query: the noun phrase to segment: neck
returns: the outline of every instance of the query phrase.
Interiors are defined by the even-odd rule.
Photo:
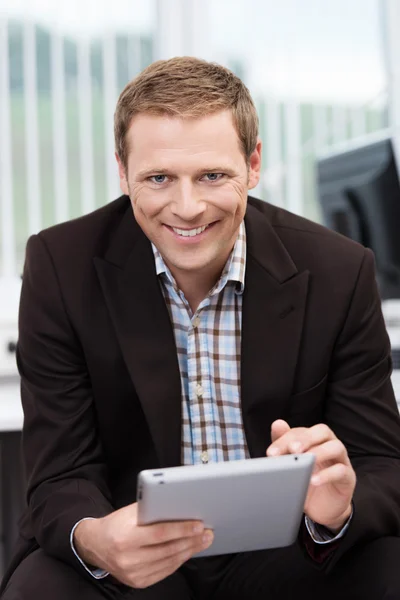
[[[179,288],[183,293],[194,315],[199,305],[219,279],[224,266],[222,265],[212,271],[210,270],[202,272],[188,272],[182,271],[176,272],[175,268],[170,270]]]

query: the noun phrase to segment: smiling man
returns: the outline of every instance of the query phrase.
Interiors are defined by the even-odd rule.
[[[373,254],[355,243],[303,218],[248,196],[260,179],[261,153],[257,114],[246,86],[224,67],[193,58],[177,58],[152,64],[122,91],[115,114],[116,153],[123,196],[88,216],[45,230],[28,241],[21,302],[18,356],[24,413],[23,449],[28,476],[27,507],[20,524],[18,547],[2,586],[4,600],[53,600],[148,599],[291,599],[295,597],[391,600],[400,598],[400,421],[390,381],[391,359],[375,281]],[[137,526],[136,477],[142,469],[232,460],[310,451],[316,455],[316,465],[307,496],[297,545],[285,548],[193,560],[193,555],[213,543],[213,534],[198,521]]]

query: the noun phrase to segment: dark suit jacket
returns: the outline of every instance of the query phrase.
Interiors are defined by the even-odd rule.
[[[20,527],[21,539],[9,572],[38,545],[50,554],[83,571],[70,549],[70,530],[84,516],[100,517],[136,500],[136,476],[141,469],[174,466],[180,463],[181,425],[180,377],[172,327],[158,282],[150,243],[134,220],[128,196],[124,196],[91,214],[52,228],[30,238],[28,242],[21,300],[18,354],[24,412],[23,448],[28,478],[28,506]],[[391,367],[390,350],[374,276],[373,254],[367,249],[318,225],[263,202],[250,198],[245,221],[248,244],[242,327],[241,392],[244,431],[252,458],[264,456],[270,441],[270,425],[276,418],[284,418],[293,426],[308,426],[325,421],[345,444],[357,474],[353,521],[329,562],[329,569],[352,546],[384,535],[400,535],[400,422],[390,381]]]

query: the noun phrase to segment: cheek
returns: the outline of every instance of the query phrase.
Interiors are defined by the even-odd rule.
[[[136,216],[142,215],[147,218],[155,217],[163,208],[166,202],[160,191],[154,192],[142,185],[137,185],[132,187],[130,196],[133,209]]]
[[[214,198],[218,204],[219,207],[225,212],[235,216],[244,214],[245,212],[247,200],[247,189],[240,182],[230,182],[220,190],[216,190],[216,194]]]

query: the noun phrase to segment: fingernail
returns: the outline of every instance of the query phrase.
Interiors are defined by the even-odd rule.
[[[275,447],[271,447],[268,451],[268,455],[271,456],[275,456],[279,454],[280,452],[279,448]]]
[[[210,545],[213,540],[213,534],[210,532],[206,532],[203,536],[202,541],[203,545],[208,546]]]

